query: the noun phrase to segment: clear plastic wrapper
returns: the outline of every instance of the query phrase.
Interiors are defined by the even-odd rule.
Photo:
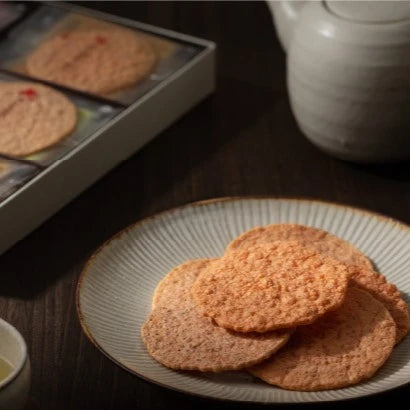
[[[93,18],[76,12],[72,12],[66,9],[49,5],[43,5],[21,23],[8,33],[8,36],[0,43],[0,68],[27,74],[25,65],[27,59],[40,44],[53,36],[76,30],[89,30],[102,29],[109,30],[114,28],[123,27],[107,21]],[[138,30],[132,27],[128,27],[147,40],[151,45],[157,57],[157,62],[149,75],[143,80],[133,86],[105,95],[103,97],[128,105],[132,103],[166,78],[181,68],[196,55],[201,51],[200,47],[174,41],[143,31]]]
[[[1,31],[7,28],[24,14],[27,8],[24,4],[20,3],[16,3],[0,1],[0,31]]]
[[[0,202],[1,202],[12,194],[18,189],[40,172],[41,169],[35,166],[28,163],[15,161],[0,157]]]
[[[30,155],[17,159],[22,159],[32,161],[39,165],[45,166],[49,165],[63,156],[88,138],[93,133],[121,111],[123,109],[84,97],[73,92],[61,92],[67,96],[73,104],[77,107],[77,124],[75,130],[56,144],[48,148]],[[8,74],[0,73],[0,82],[7,81],[31,81]]]

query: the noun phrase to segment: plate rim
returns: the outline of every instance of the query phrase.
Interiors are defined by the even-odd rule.
[[[80,296],[84,280],[91,265],[101,252],[114,241],[120,238],[128,232],[136,227],[150,222],[165,215],[174,213],[190,207],[199,207],[206,206],[210,204],[250,200],[283,200],[287,201],[315,203],[338,208],[348,209],[373,217],[410,232],[410,224],[377,211],[373,211],[363,208],[332,201],[307,197],[268,195],[242,195],[238,196],[228,196],[212,198],[190,202],[163,210],[138,220],[122,229],[99,245],[88,258],[82,268],[77,280],[75,300],[76,310],[77,315],[82,331],[94,347],[117,366],[131,374],[147,382],[152,383],[158,386],[178,393],[209,400],[216,400],[221,402],[266,405],[278,404],[289,405],[298,405],[319,403],[323,404],[356,400],[362,400],[368,397],[373,397],[410,386],[410,381],[401,385],[388,388],[384,390],[365,394],[355,397],[349,397],[327,400],[319,400],[295,402],[286,400],[282,402],[274,401],[242,400],[230,399],[219,397],[215,397],[195,392],[188,391],[171,386],[145,376],[130,368],[124,365],[108,353],[97,341],[92,334],[88,327],[83,313],[81,309]]]

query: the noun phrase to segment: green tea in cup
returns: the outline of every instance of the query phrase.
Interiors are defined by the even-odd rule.
[[[13,371],[13,367],[12,366],[9,362],[4,359],[0,357],[0,382],[7,378],[9,374]]]
[[[11,324],[0,318],[0,410],[23,410],[26,403],[30,387],[30,361],[27,352],[27,346],[21,334]]]

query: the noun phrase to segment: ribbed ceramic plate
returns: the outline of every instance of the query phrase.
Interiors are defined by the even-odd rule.
[[[93,343],[106,355],[119,365],[133,373],[158,384],[187,393],[227,400],[272,403],[330,401],[359,397],[387,390],[406,383],[410,381],[410,337],[406,338],[394,351],[386,364],[370,381],[348,388],[318,392],[299,392],[282,390],[260,382],[244,372],[233,372],[217,374],[203,374],[173,371],[160,365],[148,355],[140,338],[140,328],[149,313],[152,294],[157,284],[170,269],[188,259],[220,256],[231,240],[243,232],[257,225],[291,222],[322,228],[349,241],[368,255],[389,280],[400,288],[408,303],[410,292],[410,228],[388,218],[354,208],[317,201],[267,198],[247,199],[224,199],[201,202],[174,209],[142,221],[120,233],[102,247],[89,261],[80,278],[77,295],[79,317],[84,330]]]

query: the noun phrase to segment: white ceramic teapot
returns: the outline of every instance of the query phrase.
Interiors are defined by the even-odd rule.
[[[398,160],[410,158],[410,1],[370,1],[275,1],[267,2],[273,13],[275,24],[281,43],[288,54],[287,77],[291,106],[299,126],[308,139],[325,151],[342,159],[360,162],[376,162]]]

